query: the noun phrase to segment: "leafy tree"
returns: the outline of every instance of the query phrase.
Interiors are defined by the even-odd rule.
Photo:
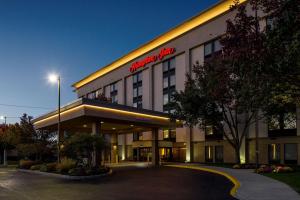
[[[264,59],[264,72],[266,75],[266,81],[272,86],[270,90],[272,96],[271,100],[267,106],[270,106],[267,111],[274,109],[274,105],[277,105],[281,109],[287,104],[300,104],[299,93],[300,95],[300,19],[300,5],[298,0],[260,0],[259,5],[267,15],[270,22],[266,30],[266,49]]]
[[[92,135],[88,133],[77,133],[70,136],[70,137],[65,140],[64,146],[62,149],[62,155],[75,159],[82,158],[80,159],[87,158],[88,162],[88,166],[93,166],[91,165],[96,163],[92,163],[94,152],[100,152],[100,155],[105,146],[105,141],[103,136],[97,135]]]
[[[170,105],[175,107],[174,117],[183,119],[189,126],[197,124],[204,129],[208,125],[212,126],[215,131],[223,134],[226,139],[235,150],[236,162],[240,164],[240,150],[249,126],[254,123],[259,114],[259,110],[267,98],[268,84],[263,84],[265,76],[261,72],[263,62],[260,58],[264,51],[264,40],[265,36],[263,32],[259,31],[258,22],[258,18],[248,14],[244,4],[240,5],[236,4],[230,9],[237,10],[236,18],[227,21],[227,29],[225,34],[220,40],[222,47],[222,54],[214,54],[211,58],[206,60],[202,65],[198,62],[194,65],[193,70],[194,75],[188,74],[184,91],[178,92],[174,95],[174,102]]]
[[[6,165],[7,165],[7,150],[14,149],[18,142],[18,133],[15,127],[18,125],[2,125],[0,128],[0,148],[3,152],[3,164]]]
[[[13,128],[12,126],[11,132],[14,132],[18,137],[18,144],[16,145],[18,153],[20,157],[28,158],[36,160],[43,160],[51,158],[53,155],[54,142],[54,138],[55,134],[53,132],[43,131],[36,131],[33,125],[32,121],[32,117],[27,115],[28,114],[23,114],[23,115],[20,119],[20,124],[15,124]]]

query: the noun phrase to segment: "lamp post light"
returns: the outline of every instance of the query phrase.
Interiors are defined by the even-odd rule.
[[[61,119],[60,114],[60,107],[61,95],[60,76],[56,74],[50,74],[48,78],[51,83],[57,83],[58,87],[58,120],[57,133],[58,131],[57,138],[57,151],[58,149],[57,156],[57,161],[59,164],[60,160],[60,123]]]
[[[6,125],[6,123],[7,117],[5,116],[0,116],[0,120],[4,120],[4,125]]]

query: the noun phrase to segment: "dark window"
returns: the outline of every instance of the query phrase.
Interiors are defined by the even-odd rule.
[[[140,108],[142,108],[142,89],[143,91],[142,86],[142,72],[139,72],[133,75],[133,107]]]
[[[219,146],[215,146],[215,162],[217,162],[222,163],[223,161],[223,146],[221,145],[217,145]]]
[[[213,146],[205,146],[205,158],[206,162],[213,162]]]
[[[211,126],[206,126],[205,129],[205,139],[208,140],[222,140],[223,138],[223,134],[221,134],[221,133],[217,131],[215,127],[210,125]]]
[[[174,111],[168,106],[168,103],[172,100],[172,96],[175,92],[176,88],[176,81],[175,70],[176,66],[175,61],[175,57],[164,62],[163,63],[163,110],[165,113],[169,113]]]
[[[267,30],[273,30],[275,25],[275,22],[274,17],[268,16],[266,19],[266,26]]]
[[[294,144],[285,144],[284,147],[284,156],[285,164],[297,164],[297,156],[298,158],[297,150],[298,152],[297,148],[297,144],[296,143]]]
[[[297,132],[297,128],[296,126],[297,122],[296,111],[296,107],[294,106],[290,107],[289,107],[275,114],[269,116],[268,119],[268,128],[269,136],[273,137],[278,136],[296,136]]]
[[[141,141],[143,139],[143,135],[142,132],[134,132],[133,135],[133,141]]]
[[[269,163],[272,164],[280,163],[280,144],[270,144],[268,145]]]
[[[88,93],[87,98],[90,99],[95,99],[96,97],[96,95],[95,90],[94,92]]]
[[[214,39],[216,40],[213,40],[205,44],[204,45],[204,57],[207,58],[211,56],[215,53],[217,53],[221,51],[222,47],[220,43],[219,39]]]
[[[110,85],[110,95],[112,103],[118,103],[118,98],[116,97],[118,97],[117,82],[116,82]]]

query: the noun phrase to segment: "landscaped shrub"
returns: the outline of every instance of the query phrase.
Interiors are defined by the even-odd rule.
[[[41,166],[42,165],[32,165],[30,168],[30,170],[40,170]]]
[[[72,176],[83,176],[87,175],[86,170],[83,168],[79,167],[77,168],[73,168],[68,171],[68,174]]]
[[[234,164],[232,168],[235,169],[254,169],[255,167],[255,165],[253,164],[235,164],[235,166]]]
[[[36,165],[40,163],[39,161],[25,160],[20,160],[19,164],[19,168],[24,169],[30,169],[31,166]]]
[[[68,172],[69,175],[74,176],[82,176],[93,175],[97,175],[104,174],[109,172],[109,168],[105,167],[95,167],[91,168],[75,167],[77,168],[70,169]]]
[[[75,168],[76,164],[76,161],[72,159],[68,158],[63,158],[59,164],[58,163],[57,168],[58,172],[62,173],[65,174],[63,173],[68,173],[69,170]]]
[[[293,172],[294,171],[291,167],[285,166],[278,166],[272,171],[275,173],[284,173]]]
[[[285,173],[292,172],[294,171],[293,168],[279,164],[277,165],[262,165],[256,170],[254,171],[257,173]]]
[[[56,168],[57,164],[55,163],[46,163],[48,164],[44,164],[40,166],[40,171],[43,172],[52,172],[56,171]]]
[[[91,168],[86,170],[87,175],[97,175],[101,174],[108,173],[109,169],[110,168],[104,167],[93,167],[95,168]]]
[[[241,167],[241,165],[239,164],[235,164],[234,166],[233,164],[233,169],[240,169]]]

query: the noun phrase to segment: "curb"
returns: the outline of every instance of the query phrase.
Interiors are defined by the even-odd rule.
[[[192,166],[173,165],[163,165],[169,167],[181,168],[197,170],[204,171],[216,174],[221,175],[225,177],[231,181],[234,185],[232,189],[230,190],[230,194],[231,196],[235,196],[239,187],[241,186],[240,182],[234,177],[230,175],[227,173],[220,171],[208,168]]]
[[[85,176],[73,176],[58,174],[46,172],[34,171],[35,170],[18,169],[17,171],[26,173],[33,174],[41,175],[50,177],[59,178],[67,180],[87,180],[96,179],[101,177],[105,177],[111,175],[113,172],[111,168],[106,174],[95,175]]]

